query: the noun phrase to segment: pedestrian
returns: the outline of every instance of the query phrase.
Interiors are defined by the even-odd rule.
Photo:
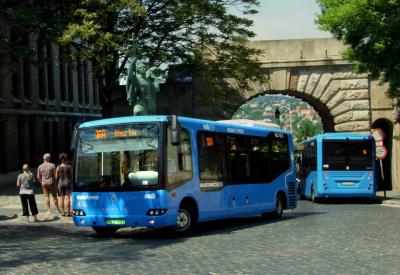
[[[72,189],[72,168],[68,163],[67,154],[61,153],[59,156],[60,164],[56,169],[56,175],[58,190],[58,194],[60,198],[61,202],[61,214],[64,216],[72,216],[71,207],[71,197],[70,197]],[[65,210],[66,207],[67,213]]]
[[[29,164],[24,164],[22,168],[23,172],[18,175],[16,184],[20,189],[19,193],[22,206],[23,214],[26,218],[26,223],[29,223],[29,213],[28,204],[29,202],[29,207],[32,215],[34,219],[34,222],[38,221],[37,214],[38,214],[38,210],[36,202],[35,197],[34,191],[35,177],[29,168]]]
[[[56,208],[56,214],[60,213],[59,205],[58,204],[57,189],[55,185],[55,177],[56,179],[55,171],[56,169],[54,164],[50,162],[51,155],[47,152],[43,157],[43,163],[38,167],[37,178],[41,185],[43,190],[46,205],[48,210],[46,214],[51,214],[49,195],[51,192]]]

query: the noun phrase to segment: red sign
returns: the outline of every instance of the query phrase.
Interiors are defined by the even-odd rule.
[[[385,146],[377,146],[376,149],[376,158],[379,159],[383,159],[385,158],[387,154],[387,150]]]

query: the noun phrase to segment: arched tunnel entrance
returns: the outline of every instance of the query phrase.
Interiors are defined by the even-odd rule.
[[[334,130],[333,124],[333,120],[324,109],[323,106],[310,104],[307,100],[302,99],[289,95],[284,95],[280,92],[275,94],[267,94],[254,97],[247,101],[236,110],[232,117],[234,119],[249,119],[275,123],[279,125],[283,129],[292,131],[295,144],[303,141],[315,135],[325,132],[330,132]],[[280,115],[279,119],[277,116],[277,111]]]
[[[305,108],[309,109],[312,113],[316,113],[320,122],[318,122],[321,126],[321,130],[317,133],[335,132],[335,128],[334,119],[329,110],[327,106],[320,101],[314,98],[308,94],[302,93],[293,93],[293,91],[269,91],[266,93],[258,94],[248,99],[241,105],[236,108],[232,116],[238,118],[238,110],[247,104],[250,104],[255,101],[257,102],[261,102],[264,100],[261,98],[276,97],[280,97],[280,100],[291,102],[291,112],[297,113],[300,112],[299,108]],[[266,110],[270,113],[272,107],[274,112],[276,107],[272,106],[267,106]],[[293,123],[294,123],[293,127],[295,128],[299,126],[294,124],[301,123],[301,120],[294,120]],[[256,117],[251,117],[251,119],[263,119],[260,116]],[[302,105],[306,104],[308,107],[296,106],[296,101],[298,105]],[[280,124],[277,120],[272,119],[271,123],[272,122]],[[317,123],[316,119],[315,117],[313,120],[313,124]],[[284,113],[288,110],[283,109]],[[288,105],[288,103],[284,103],[284,105]],[[263,110],[259,110],[260,113]],[[271,112],[269,115],[271,116]]]
[[[335,132],[334,123],[334,119],[332,115],[331,116],[330,111],[327,106],[317,99],[313,97],[309,94],[303,93],[293,93],[293,91],[269,91],[268,94],[275,94],[275,95],[279,94],[286,95],[292,97],[297,98],[307,103],[314,108],[314,109],[318,114],[321,119],[322,124],[323,132]]]

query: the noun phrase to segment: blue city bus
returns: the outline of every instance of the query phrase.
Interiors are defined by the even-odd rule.
[[[315,136],[300,144],[299,170],[298,174],[300,187],[299,188],[301,196],[310,199],[314,202],[321,198],[375,198],[377,185],[376,176],[375,151],[375,143],[374,138],[370,135],[365,135],[354,133],[327,133]]]
[[[73,219],[76,226],[90,226],[99,234],[111,234],[121,227],[170,227],[179,233],[190,233],[198,222],[260,214],[265,217],[281,217],[284,209],[292,209],[296,207],[296,191],[292,134],[279,129],[254,127],[225,122],[219,122],[173,116],[131,116],[87,122],[78,126],[75,138],[73,201]]]

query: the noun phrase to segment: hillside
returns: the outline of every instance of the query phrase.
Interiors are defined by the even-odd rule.
[[[233,118],[239,119],[239,118],[256,120],[275,123],[281,126],[281,128],[290,131],[292,129],[295,141],[301,141],[308,136],[312,136],[319,133],[322,133],[322,125],[321,120],[317,112],[307,103],[299,99],[287,96],[279,95],[267,95],[265,96],[261,96],[253,99],[241,106],[234,114]],[[279,121],[275,116],[275,113],[278,108],[280,115]],[[290,121],[289,108],[290,110],[292,126],[290,125]]]

